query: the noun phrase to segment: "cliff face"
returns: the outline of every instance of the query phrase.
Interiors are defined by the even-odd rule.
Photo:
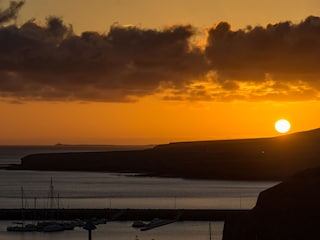
[[[225,222],[224,236],[223,240],[240,240],[266,239],[271,240],[276,239],[283,240],[317,239],[319,234],[320,204],[320,167],[313,169],[308,169],[292,176],[290,179],[279,184],[260,193],[256,206],[249,214],[242,219],[231,219]]]

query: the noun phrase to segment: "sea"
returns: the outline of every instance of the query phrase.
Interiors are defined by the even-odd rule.
[[[50,185],[52,181],[57,207],[62,208],[99,208],[176,209],[251,209],[255,204],[259,193],[279,182],[270,182],[198,180],[175,178],[143,177],[132,174],[86,172],[66,172],[11,170],[0,169],[0,208],[21,208],[22,204],[27,208],[45,208],[49,207]],[[211,233],[211,239],[221,240],[224,222],[192,221],[181,221],[147,231],[142,232],[137,229],[131,227],[132,222],[121,222],[113,221],[106,224],[98,225],[92,234],[92,239],[97,240],[107,239],[118,240],[138,239],[147,240],[183,240],[203,240],[208,239]],[[65,152],[111,151],[120,149],[116,147],[92,146],[0,146],[0,166],[11,164],[19,164],[23,156],[34,153]],[[54,233],[45,233],[41,232],[27,233],[7,232],[6,228],[12,221],[0,221],[0,239],[11,240],[47,240],[56,239],[80,240],[88,239],[88,232],[80,227],[72,231],[66,231]],[[129,146],[122,149],[134,149]]]

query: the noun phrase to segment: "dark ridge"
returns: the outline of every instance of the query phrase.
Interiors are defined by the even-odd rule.
[[[248,180],[284,180],[296,172],[308,168],[320,166],[320,161],[318,156],[320,155],[320,129],[315,129],[310,131],[302,132],[269,138],[247,139],[172,143],[163,145],[159,145],[151,149],[122,151],[103,152],[69,153],[35,154],[24,157],[21,165],[11,167],[11,169],[22,169],[68,171],[95,171],[135,173],[144,175],[177,177],[186,178],[209,179]]]
[[[319,204],[320,198],[320,168],[312,168],[300,172],[294,175],[287,180],[280,183],[260,193],[257,202],[256,206],[245,215],[232,216],[226,219],[224,227],[223,240],[254,240],[258,239],[279,240],[287,240],[315,239],[319,232],[319,226],[320,208]]]

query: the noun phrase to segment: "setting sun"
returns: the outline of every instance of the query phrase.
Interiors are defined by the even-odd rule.
[[[291,125],[289,121],[284,119],[282,119],[278,120],[275,124],[275,129],[280,133],[285,133],[289,131],[291,127]]]

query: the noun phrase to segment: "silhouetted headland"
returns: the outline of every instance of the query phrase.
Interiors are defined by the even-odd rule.
[[[47,170],[62,171],[97,171],[129,173],[135,173],[139,175],[163,176],[187,178],[208,179],[251,180],[283,180],[297,172],[308,168],[320,166],[319,162],[320,150],[319,144],[320,140],[320,129],[317,129],[309,131],[268,138],[233,140],[200,141],[196,142],[182,142],[159,145],[151,149],[124,151],[73,153],[34,154],[23,157],[20,165],[12,166],[11,169]]]

